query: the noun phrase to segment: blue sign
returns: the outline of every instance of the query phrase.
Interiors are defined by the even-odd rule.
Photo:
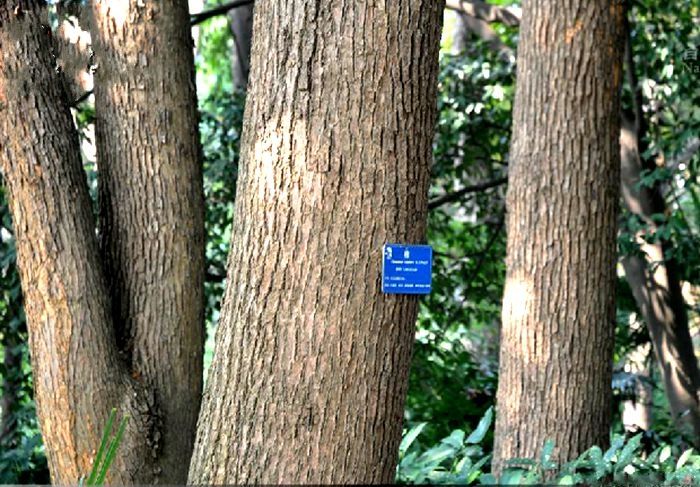
[[[432,252],[432,247],[427,245],[385,244],[383,248],[382,289],[383,293],[400,294],[429,294],[431,290]]]

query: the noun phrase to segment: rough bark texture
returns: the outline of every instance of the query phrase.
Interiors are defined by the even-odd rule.
[[[109,410],[114,407],[131,416],[124,441],[108,480],[115,483],[146,482],[150,480],[150,451],[142,438],[150,426],[147,399],[138,384],[131,380],[116,351],[106,283],[102,273],[86,181],[81,165],[77,136],[68,107],[69,99],[64,85],[54,69],[53,42],[42,1],[19,1],[0,5],[0,163],[9,192],[30,341],[37,411],[54,484],[73,484],[89,471]]]
[[[672,414],[679,427],[697,443],[700,436],[700,406],[698,400],[698,391],[700,387],[700,374],[688,325],[688,319],[675,260],[668,258],[669,242],[647,242],[640,233],[637,240],[643,255],[629,255],[621,258],[625,274],[640,312],[648,327]],[[629,211],[639,216],[647,224],[647,231],[651,234],[657,229],[657,223],[652,220],[652,214],[666,214],[665,202],[657,189],[639,185],[643,164],[639,155],[637,128],[633,122],[626,120],[621,131],[622,170],[621,174],[623,202]]]
[[[194,483],[388,483],[394,478],[418,301],[417,297],[381,294],[382,245],[386,242],[422,242],[425,236],[431,143],[434,131],[437,61],[443,4],[429,0],[408,0],[393,4],[348,1],[320,2],[273,0],[256,5],[251,77],[247,103],[228,283],[213,363],[205,393],[189,480]]]
[[[230,10],[228,14],[230,28],[233,35],[234,45],[231,59],[233,84],[235,88],[242,90],[246,89],[250,68],[250,59],[252,40],[253,20],[254,4],[249,4]]]
[[[193,58],[187,1],[127,2],[120,0],[103,0],[93,2],[91,31],[98,68],[95,75],[96,140],[98,151],[101,249],[113,299],[113,313],[120,349],[126,354],[132,376],[154,394],[158,427],[150,439],[159,469],[159,480],[164,483],[180,483],[186,480],[188,461],[193,445],[202,387],[204,243],[204,211]]]
[[[619,199],[619,90],[621,73],[623,10],[619,3],[602,0],[576,0],[562,3],[554,0],[532,0],[524,3],[519,56],[507,203],[507,274],[503,305],[500,365],[494,463],[498,472],[507,458],[537,456],[547,438],[556,441],[556,457],[568,460],[592,445],[608,442],[615,305],[616,218]]]

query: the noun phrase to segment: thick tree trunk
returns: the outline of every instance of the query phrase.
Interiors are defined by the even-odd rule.
[[[86,180],[81,165],[77,136],[68,107],[69,99],[62,80],[54,68],[53,43],[43,2],[28,0],[1,4],[0,9],[0,163],[8,189],[17,245],[19,270],[23,288],[33,367],[36,404],[53,483],[72,484],[89,471],[109,410],[114,407],[131,416],[124,442],[108,480],[117,483],[147,482],[151,480],[151,451],[144,439],[151,425],[147,398],[139,384],[131,380],[116,351],[106,283],[102,272]]]
[[[192,483],[385,483],[393,481],[418,303],[415,296],[381,294],[382,245],[386,242],[422,242],[425,236],[431,143],[434,129],[437,63],[443,3],[430,0],[406,0],[388,7],[360,2],[311,2],[292,0],[262,2],[256,5],[251,78],[246,113],[229,276],[212,368],[209,374],[189,478]]]
[[[624,12],[621,4],[604,0],[561,2],[553,0],[533,0],[525,2],[520,41],[508,197],[508,219],[507,276],[504,297],[494,464],[498,472],[508,457],[536,457],[547,439],[556,441],[556,457],[566,461],[594,444],[605,444],[608,440],[611,405],[612,354],[615,307],[616,218],[619,199],[619,95]]]
[[[232,76],[234,87],[240,90],[246,90],[250,67],[250,59],[252,40],[253,20],[254,4],[249,4],[230,10],[228,14],[230,28],[233,36],[234,44],[231,59]]]
[[[700,407],[697,394],[700,389],[700,374],[689,330],[687,314],[675,261],[668,258],[668,242],[647,242],[640,233],[637,240],[644,257],[637,255],[623,256],[622,263],[626,277],[640,312],[648,327],[672,414],[680,429],[697,443],[700,436]],[[638,148],[637,129],[633,121],[625,121],[621,132],[622,168],[621,176],[623,201],[630,212],[639,216],[647,225],[647,231],[652,234],[658,225],[650,218],[655,214],[665,214],[665,204],[657,188],[648,188],[639,184],[643,167]]]
[[[158,480],[164,483],[181,483],[186,481],[188,462],[193,445],[202,387],[204,247],[204,212],[197,108],[194,81],[193,51],[187,0],[170,0],[159,2],[126,2],[122,0],[105,0],[93,3],[91,32],[98,68],[95,75],[96,138],[98,153],[101,246],[104,265],[109,276],[114,309],[113,313],[120,349],[126,354],[132,376],[154,393],[159,430],[151,438],[159,471]]]

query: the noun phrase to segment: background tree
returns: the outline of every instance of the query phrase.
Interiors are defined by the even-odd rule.
[[[250,57],[252,41],[253,15],[254,5],[252,3],[230,10],[228,14],[229,24],[233,39],[233,46],[231,57],[232,77],[235,88],[242,90],[246,88],[247,83],[250,70]]]
[[[630,97],[630,109],[625,112],[621,135],[621,174],[623,202],[630,218],[623,222],[624,230],[634,236],[636,246],[621,258],[625,274],[638,308],[649,330],[672,416],[682,432],[687,433],[691,442],[697,444],[700,440],[700,407],[698,396],[700,392],[700,375],[688,321],[688,313],[682,291],[681,278],[673,240],[663,233],[664,226],[668,227],[668,210],[663,188],[664,179],[649,176],[655,174],[656,164],[650,151],[648,116],[644,112],[644,96],[639,82],[632,39],[633,23],[626,22],[627,43],[625,53],[625,69]]]
[[[562,3],[545,0],[525,2],[520,34],[518,67],[507,202],[507,270],[503,304],[494,466],[498,472],[508,458],[535,458],[546,440],[555,441],[559,459],[571,459],[593,444],[607,443],[611,416],[610,389],[615,311],[615,248],[619,186],[619,96],[622,62],[624,9],[621,4],[604,1]]]
[[[340,6],[302,2],[256,4],[252,61],[227,287],[214,360],[208,378],[189,481],[195,483],[390,482],[394,476],[417,308],[417,297],[381,294],[380,282],[382,246],[385,242],[424,242],[432,133],[435,121],[435,88],[442,7],[437,1],[413,0],[385,9],[375,5],[350,3]]]

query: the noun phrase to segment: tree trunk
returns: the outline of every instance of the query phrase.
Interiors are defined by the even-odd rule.
[[[647,342],[630,351],[625,358],[625,372],[637,375],[632,393],[633,397],[622,401],[622,424],[625,431],[632,434],[642,431],[651,431],[653,422],[653,385],[651,371],[651,344]]]
[[[509,457],[536,457],[547,439],[556,441],[555,457],[564,462],[594,444],[605,444],[608,440],[611,405],[612,354],[615,307],[616,218],[619,199],[619,95],[624,12],[621,4],[602,0],[559,2],[552,0],[525,1],[520,42],[507,206],[507,273],[503,307],[494,468],[499,473]]]
[[[386,242],[423,242],[425,235],[431,147],[436,113],[436,75],[443,3],[426,0],[406,0],[389,7],[359,2],[311,2],[292,0],[263,2],[256,6],[251,78],[246,113],[228,281],[213,363],[208,379],[189,478],[191,483],[389,483],[394,477],[418,302],[416,296],[381,294],[382,245]]]
[[[132,376],[154,394],[159,431],[151,437],[159,471],[158,480],[164,483],[182,483],[186,480],[188,461],[192,450],[201,395],[204,318],[204,213],[198,119],[194,81],[193,48],[187,0],[172,0],[145,3],[105,0],[92,3],[91,33],[98,67],[95,76],[96,139],[98,156],[101,249],[104,266],[110,278],[113,312],[119,346],[126,356]]]
[[[250,68],[250,59],[252,40],[253,18],[254,4],[249,4],[230,10],[228,14],[229,24],[233,37],[234,44],[231,59],[231,63],[233,84],[236,89],[242,90],[246,89]]]
[[[668,258],[668,242],[646,242],[641,233],[637,239],[643,256],[635,255],[624,256],[621,261],[629,284],[638,307],[649,329],[672,415],[680,430],[688,435],[696,444],[700,436],[700,406],[698,402],[698,391],[700,387],[700,374],[689,330],[687,314],[675,261]],[[639,216],[647,225],[647,230],[651,235],[658,225],[650,218],[655,214],[665,214],[665,205],[660,194],[654,195],[658,188],[648,188],[639,184],[642,168],[642,162],[639,155],[637,132],[634,122],[625,120],[621,133],[622,167],[621,177],[623,201],[630,212]]]
[[[116,351],[106,283],[101,267],[85,175],[82,170],[77,136],[68,106],[69,100],[63,81],[56,73],[52,54],[54,47],[43,2],[27,0],[0,5],[0,163],[9,193],[10,209],[13,216],[20,274],[23,289],[32,360],[37,410],[53,482],[60,484],[73,484],[89,471],[109,411],[113,406],[131,417],[122,447],[108,480],[115,483],[147,482],[151,480],[151,452],[144,438],[151,425],[147,398],[139,384],[131,380]]]

